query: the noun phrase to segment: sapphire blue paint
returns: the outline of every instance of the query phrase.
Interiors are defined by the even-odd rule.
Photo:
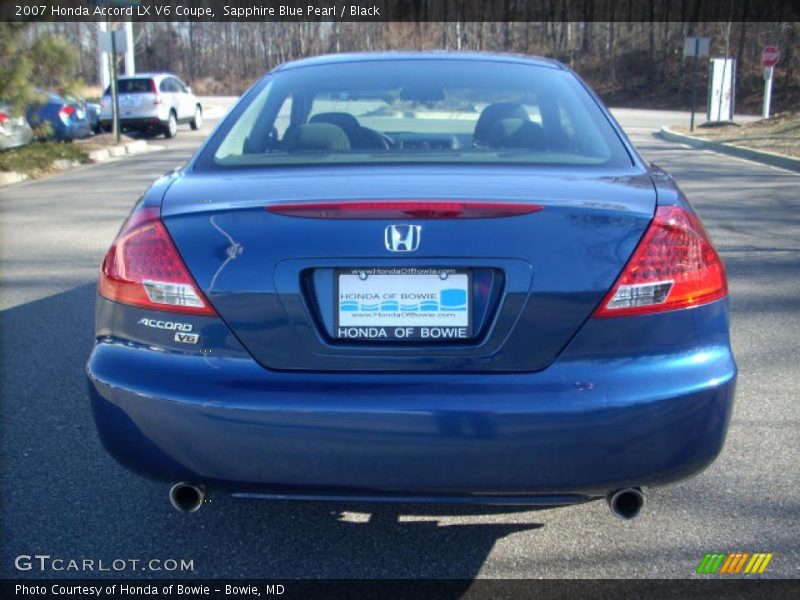
[[[529,503],[540,495],[599,496],[618,487],[664,483],[691,475],[709,464],[721,450],[732,406],[736,369],[727,338],[727,300],[705,306],[657,315],[589,321],[553,365],[537,373],[500,374],[318,373],[277,372],[263,368],[243,352],[206,353],[154,352],[150,346],[106,338],[97,344],[87,366],[94,413],[104,446],[121,463],[146,476],[171,480],[187,479],[232,492],[349,497],[412,496],[420,498],[502,496]]]
[[[617,172],[587,173],[574,169],[535,169],[512,166],[443,166],[396,165],[367,167],[340,168],[274,169],[268,173],[248,171],[229,175],[188,172],[175,179],[162,209],[163,219],[198,284],[243,344],[263,366],[275,369],[333,370],[392,370],[529,371],[545,367],[570,340],[611,287],[654,214],[657,194],[645,173]],[[396,266],[472,268],[478,280],[490,272],[497,272],[495,297],[474,296],[479,315],[478,336],[470,345],[411,352],[332,342],[332,268]],[[422,225],[419,251],[399,256],[384,248],[384,228],[396,221],[303,219],[274,214],[263,209],[268,203],[317,199],[321,193],[328,200],[427,198],[486,199],[535,202],[545,207],[537,213],[500,219],[400,220]],[[234,259],[226,260],[234,243],[239,250]],[[433,352],[439,362],[426,360]]]
[[[50,128],[49,137],[56,140],[65,141],[92,136],[92,128],[89,116],[85,114],[85,107],[78,102],[65,99],[54,93],[49,93],[41,103],[29,106],[26,112],[26,118],[32,127],[48,126]],[[59,111],[66,106],[72,106],[74,112],[65,119],[59,116]],[[79,111],[84,111],[84,117],[78,117]]]
[[[601,107],[633,159],[631,168],[608,170],[500,165],[389,165],[251,169],[204,172],[193,167],[162,177],[145,193],[138,206],[160,207],[163,220],[187,266],[220,317],[187,316],[125,306],[99,297],[96,322],[97,340],[87,365],[92,407],[102,442],[116,460],[144,476],[171,481],[184,480],[245,497],[500,502],[558,505],[582,502],[622,487],[661,484],[688,477],[711,463],[722,448],[733,404],[736,368],[729,343],[727,298],[698,307],[634,317],[592,319],[591,314],[616,279],[661,203],[692,208],[667,174],[642,162],[609,114]],[[475,339],[448,344],[373,344],[333,337],[333,275],[336,268],[399,265],[472,269]],[[533,202],[545,207],[535,214],[490,220],[332,220],[286,217],[263,210],[270,203],[311,200],[420,199],[429,198]],[[384,248],[384,227],[396,223],[422,224],[420,250],[400,258]],[[199,338],[197,345],[175,341],[173,331],[144,326],[141,319],[161,319],[190,325]],[[376,60],[354,57],[297,62],[290,70],[337,60]],[[230,114],[234,120],[252,96],[251,91]],[[561,68],[556,62],[532,61],[541,68]],[[457,60],[523,60],[472,56]]]

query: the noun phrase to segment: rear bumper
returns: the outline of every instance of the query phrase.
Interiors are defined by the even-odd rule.
[[[92,135],[92,129],[88,120],[77,122],[72,122],[68,124],[63,124],[54,128],[54,138],[60,140],[70,140],[88,137]]]
[[[24,128],[20,127],[15,129],[8,133],[4,133],[0,134],[0,149],[9,149],[24,146],[28,144],[32,141],[33,135],[32,130],[28,128]]]
[[[121,129],[141,131],[154,130],[161,130],[167,127],[167,120],[163,120],[158,117],[154,116],[152,117],[130,118],[124,118],[120,119],[120,125]],[[109,130],[112,126],[112,121],[108,119],[100,119],[100,126]]]
[[[667,354],[591,359],[569,351],[543,372],[518,374],[302,373],[268,371],[250,359],[156,351],[143,347],[109,341],[96,344],[87,366],[93,411],[103,445],[120,463],[143,475],[157,479],[198,481],[228,492],[271,496],[446,499],[475,498],[482,500],[543,497],[550,505],[597,497],[619,487],[668,483],[694,474],[714,460],[723,445],[733,402],[736,366],[727,343]]]

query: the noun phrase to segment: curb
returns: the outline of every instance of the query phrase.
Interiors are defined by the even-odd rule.
[[[21,182],[30,179],[28,175],[16,172],[0,172],[0,186],[4,186],[12,184]]]
[[[667,127],[662,127],[660,131],[653,133],[653,136],[669,141],[688,145],[698,149],[704,149],[760,163],[793,171],[800,172],[800,160],[783,155],[770,152],[756,150],[739,146],[710,141],[699,138],[678,133],[673,131]]]
[[[105,162],[111,159],[127,155],[139,154],[150,151],[146,140],[137,140],[126,144],[117,145],[107,148],[99,149],[88,152],[89,160],[94,163],[98,163]]]
[[[140,154],[161,149],[163,147],[157,146],[149,146],[145,140],[138,140],[129,143],[117,145],[91,151],[87,153],[89,164],[96,164],[106,162],[113,159],[129,155],[133,155]],[[0,187],[29,180],[31,176],[17,172],[0,172]],[[52,162],[51,167],[56,169],[60,172],[85,164],[78,161],[66,159],[58,159]]]

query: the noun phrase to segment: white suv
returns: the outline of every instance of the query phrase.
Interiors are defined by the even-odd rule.
[[[176,136],[179,123],[189,123],[194,131],[202,126],[202,109],[199,101],[188,87],[177,77],[169,73],[140,73],[133,76],[118,77],[120,126],[123,131],[135,130],[147,133],[163,133],[168,139]],[[102,98],[100,124],[103,129],[110,130],[112,118],[112,99],[109,87]]]

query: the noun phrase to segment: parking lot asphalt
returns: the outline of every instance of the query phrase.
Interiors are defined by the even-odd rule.
[[[1,577],[121,576],[272,577],[405,577],[468,578],[476,577],[587,578],[618,577],[692,577],[705,552],[774,552],[764,577],[800,577],[800,359],[800,177],[796,174],[655,139],[650,132],[686,117],[681,113],[620,110],[614,112],[644,156],[672,173],[698,210],[725,261],[729,275],[733,343],[740,370],[737,400],[726,446],[718,460],[698,477],[667,487],[649,490],[643,517],[626,523],[613,517],[604,502],[551,510],[504,509],[268,502],[218,497],[194,515],[179,514],[168,504],[166,484],[144,480],[122,468],[105,454],[96,436],[86,396],[83,366],[92,344],[96,275],[101,259],[135,200],[155,177],[187,161],[213,123],[194,133],[183,127],[175,140],[162,141],[165,150],[98,165],[81,167],[47,179],[22,183],[0,190],[0,290],[0,376],[2,432],[0,444]],[[66,559],[122,560],[191,559],[193,570],[184,572],[126,570],[106,572],[20,571],[14,567],[15,556],[37,554]]]

